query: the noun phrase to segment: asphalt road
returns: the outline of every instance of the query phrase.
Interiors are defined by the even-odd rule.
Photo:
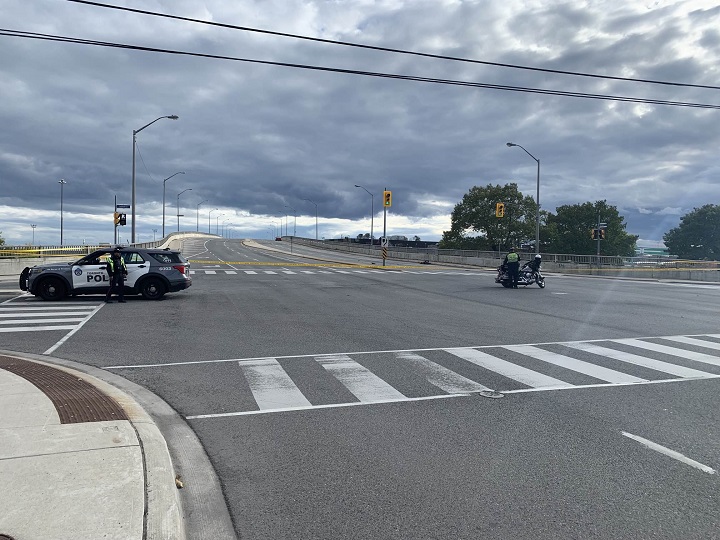
[[[192,262],[194,286],[155,303],[132,297],[126,304],[99,305],[97,296],[50,305],[78,320],[72,330],[2,331],[2,349],[49,354],[107,369],[155,391],[185,418],[201,439],[220,478],[239,537],[256,539],[637,538],[712,538],[720,536],[718,495],[720,336],[717,323],[720,288],[710,285],[547,275],[547,288],[503,289],[490,271],[432,266],[380,269],[380,261],[335,254],[331,258],[370,267],[319,266],[317,260],[300,257],[317,251],[293,245],[293,254],[251,248],[234,239],[187,243],[182,251]],[[49,309],[48,303],[14,298],[10,285],[0,289],[0,330],[13,328],[10,308],[19,305]],[[267,248],[290,250],[286,243],[265,242]]]

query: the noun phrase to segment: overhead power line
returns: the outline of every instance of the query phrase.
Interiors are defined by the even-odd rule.
[[[203,20],[151,11],[119,6],[87,0],[65,0],[69,2],[128,12],[211,26],[223,28],[264,34],[329,44],[387,52],[430,58],[485,65],[491,66],[540,72],[599,79],[652,84],[671,86],[720,90],[720,86],[706,85],[606,75],[535,67],[487,61],[435,54],[342,41],[332,40],[255,28]]]
[[[4,36],[96,46],[160,53],[174,55],[216,59],[317,71],[385,78],[409,81],[478,88],[579,98],[647,104],[709,109],[720,109],[720,105],[641,98],[636,97],[573,92],[529,87],[525,87],[436,78],[337,68],[235,57],[166,49],[84,39],[65,36],[19,31],[0,28],[0,35]]]

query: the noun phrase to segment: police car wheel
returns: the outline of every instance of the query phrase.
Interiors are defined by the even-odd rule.
[[[48,301],[53,301],[60,300],[66,296],[66,288],[63,282],[58,278],[50,277],[42,280],[38,288],[39,294],[42,299]]]
[[[142,295],[145,299],[152,300],[157,300],[161,298],[165,293],[165,287],[162,281],[156,278],[149,278],[142,283],[140,291]]]

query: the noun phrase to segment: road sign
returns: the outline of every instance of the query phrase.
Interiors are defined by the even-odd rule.
[[[128,204],[116,204],[116,208],[129,208],[132,207]]]
[[[381,240],[381,247],[387,247],[388,245],[388,240],[386,237],[382,237],[380,240]]]

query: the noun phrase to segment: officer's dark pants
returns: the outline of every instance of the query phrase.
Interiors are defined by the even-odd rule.
[[[508,262],[508,273],[512,283],[512,288],[518,288],[519,268],[519,262]]]
[[[124,300],[124,275],[120,272],[110,276],[110,287],[106,295],[106,301],[110,301],[113,291],[117,294],[119,300],[122,301]]]

